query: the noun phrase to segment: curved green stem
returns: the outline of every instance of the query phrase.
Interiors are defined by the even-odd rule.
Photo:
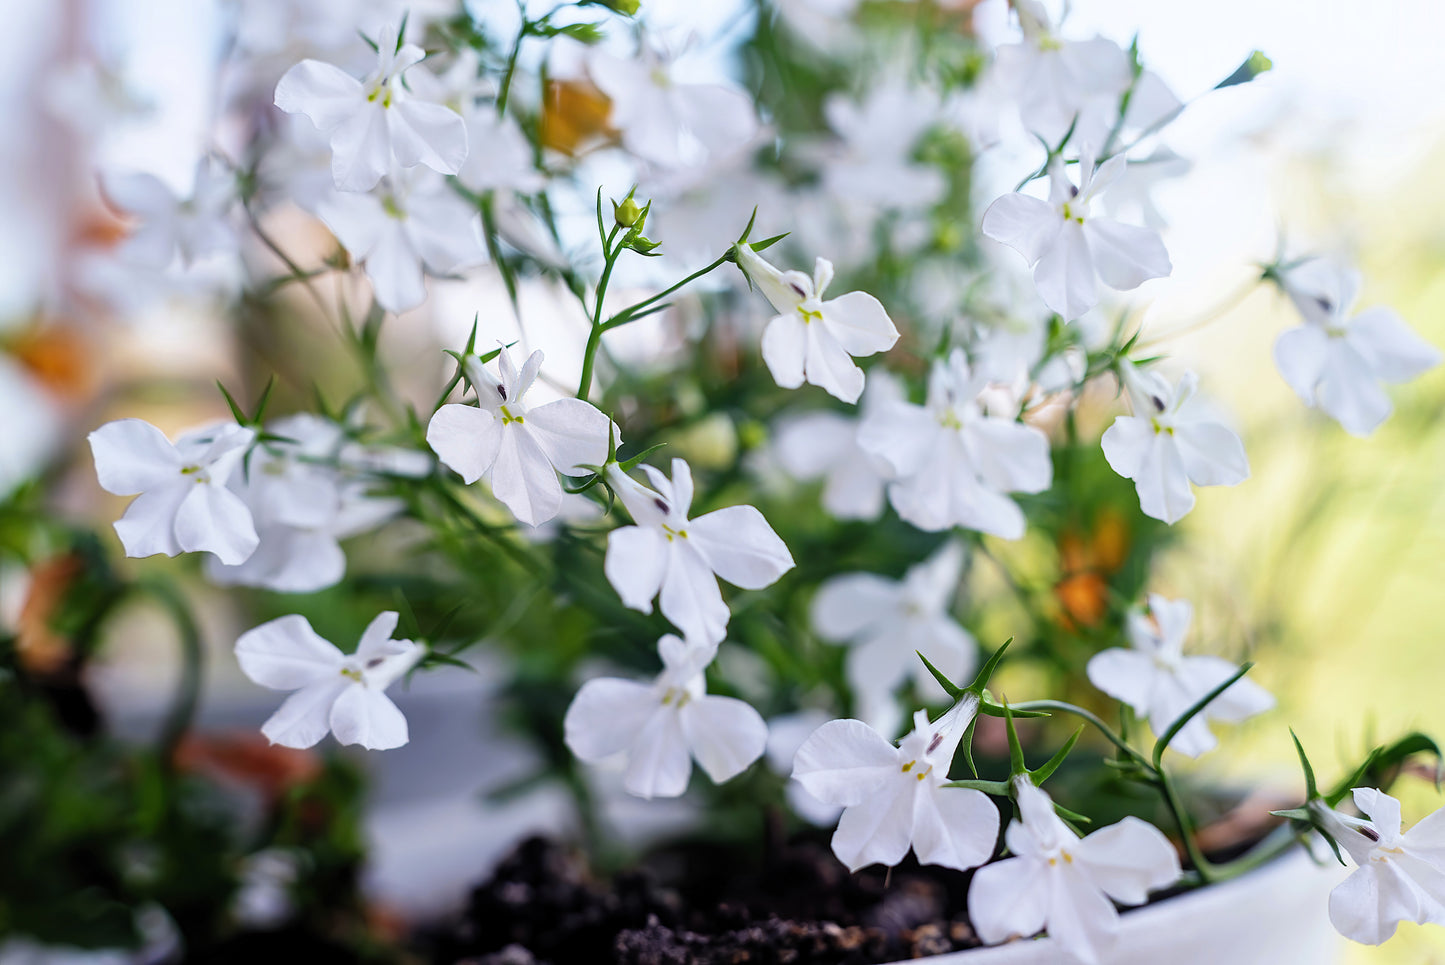
[[[167,611],[177,632],[182,656],[181,672],[175,696],[165,718],[158,740],[162,766],[168,768],[172,767],[175,750],[192,725],[198,703],[204,663],[204,650],[199,629],[189,605],[171,583],[154,580],[144,580],[133,584],[133,589],[149,596]]]

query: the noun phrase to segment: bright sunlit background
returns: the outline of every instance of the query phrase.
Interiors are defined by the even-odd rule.
[[[1185,523],[1191,534],[1159,586],[1163,592],[1199,600],[1203,633],[1228,635],[1261,623],[1280,626],[1285,644],[1260,661],[1257,678],[1281,696],[1281,709],[1225,741],[1246,763],[1202,765],[1292,785],[1298,778],[1285,724],[1306,736],[1326,781],[1374,735],[1384,738],[1411,728],[1445,733],[1445,368],[1393,391],[1398,412],[1369,440],[1350,439],[1333,422],[1299,404],[1273,367],[1269,347],[1294,316],[1281,297],[1265,287],[1239,298],[1257,264],[1273,257],[1285,223],[1289,251],[1338,251],[1358,261],[1366,280],[1362,304],[1390,304],[1428,340],[1445,347],[1445,58],[1445,3],[1435,0],[1222,0],[1206,4],[1117,0],[1074,0],[1067,29],[1077,37],[1097,31],[1126,45],[1136,32],[1146,61],[1191,105],[1171,130],[1170,146],[1196,162],[1193,174],[1161,192],[1175,274],[1148,286],[1148,340],[1189,359],[1243,427],[1254,476],[1236,489],[1211,489]],[[218,0],[94,0],[85,26],[71,16],[81,3],[7,0],[0,35],[0,87],[25,118],[0,142],[0,330],[66,272],[67,226],[84,222],[95,197],[71,190],[80,174],[47,166],[73,137],[47,107],[83,29],[100,50],[126,64],[132,90],[150,104],[147,116],[107,139],[96,160],[108,166],[148,169],[183,190],[206,143],[223,14]],[[105,357],[140,379],[154,366],[227,376],[228,336],[216,320],[158,310],[105,339]],[[654,22],[706,38],[734,28],[750,7],[730,0],[642,0]],[[1445,962],[1445,933],[1405,924],[1385,949],[1350,948],[1352,963]],[[135,634],[111,659],[117,677],[140,693],[167,679],[166,653]],[[1206,92],[1257,47],[1271,58],[1275,69],[1256,82],[1213,94]],[[468,325],[479,298],[476,289],[454,296],[455,312],[436,323],[449,340]],[[1440,797],[1419,782],[1402,782],[1408,823],[1440,805]],[[977,13],[981,33],[1003,39],[1010,30],[1001,0],[986,0]],[[471,0],[481,16],[515,16],[513,0]],[[112,507],[87,505],[89,487],[78,487],[67,501],[102,520]],[[222,667],[212,684],[218,693],[236,684]],[[999,164],[1000,183],[1014,179],[1018,167]],[[489,305],[508,311],[493,281]],[[228,619],[219,601],[211,620],[224,628]],[[703,61],[721,71],[728,61],[721,55]]]

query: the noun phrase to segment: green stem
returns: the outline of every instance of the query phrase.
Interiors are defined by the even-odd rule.
[[[608,319],[601,327],[605,331],[623,325],[633,320],[638,313],[655,304],[688,284],[726,264],[729,259],[727,255],[723,255],[707,266],[694,272],[675,284],[619,312]]]
[[[621,225],[615,225],[611,231],[603,241],[604,257],[604,267],[596,290],[589,334],[584,351],[583,365],[576,397],[585,400],[589,392],[597,353],[603,331],[602,314],[605,296],[613,269],[620,257],[622,251],[613,249],[612,245],[621,229]]]
[[[511,50],[496,101],[496,108],[499,116],[504,114],[507,106],[510,90],[516,71],[520,51],[525,40],[530,34],[534,26],[532,22],[526,19],[525,6],[519,1],[518,8],[522,15],[522,22],[517,36]]]
[[[1053,710],[1072,714],[1091,724],[1112,743],[1133,760],[1148,770],[1151,774],[1155,771],[1146,758],[1133,748],[1118,734],[1096,715],[1090,711],[1067,702],[1055,700],[1036,700],[1010,705],[1014,711],[1046,711]]]
[[[163,724],[158,741],[162,764],[166,769],[172,766],[175,750],[192,725],[198,703],[204,662],[204,652],[199,629],[188,604],[170,583],[147,579],[132,585],[134,590],[148,595],[168,612],[177,632],[182,656],[181,672],[175,696]]]

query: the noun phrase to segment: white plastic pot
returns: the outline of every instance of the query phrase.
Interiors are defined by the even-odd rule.
[[[1343,942],[1328,921],[1327,896],[1347,871],[1336,864],[1320,867],[1300,848],[1263,867],[1231,881],[1201,889],[1122,914],[1116,942],[1102,957],[1103,965],[1330,965],[1339,961]],[[1057,965],[1073,961],[1050,938],[1018,941],[996,947],[955,952],[924,960],[932,965]]]

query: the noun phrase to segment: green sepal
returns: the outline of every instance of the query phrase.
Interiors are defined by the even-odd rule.
[[[1010,778],[1028,774],[1022,747],[1015,727],[1013,715],[1006,701],[1003,706],[1008,738],[1010,761]]]
[[[1291,727],[1290,732],[1304,774],[1306,785],[1306,803],[1320,797],[1317,785],[1315,773],[1298,737]]]
[[[941,787],[970,789],[980,791],[986,794],[1002,797],[1007,797],[1010,792],[1010,786],[1007,782],[972,779],[964,779],[947,782]]]
[[[1273,65],[1272,61],[1260,51],[1256,49],[1227,77],[1214,86],[1217,90],[1250,82],[1262,74],[1272,69]]]
[[[915,651],[918,657],[950,698],[956,702],[968,693],[967,689],[959,687],[955,684],[941,671],[937,668],[919,651]]]
[[[625,472],[628,472],[635,468],[646,458],[654,452],[665,447],[666,443],[659,443],[649,447],[636,455],[617,463],[620,469]]]
[[[245,426],[248,420],[245,413],[220,380],[217,380],[216,384],[224,398],[237,424]]]
[[[1054,756],[1043,765],[1031,772],[1031,777],[1036,785],[1040,785],[1054,773],[1074,747],[1084,731],[1086,725],[1081,725],[1077,729]]]

